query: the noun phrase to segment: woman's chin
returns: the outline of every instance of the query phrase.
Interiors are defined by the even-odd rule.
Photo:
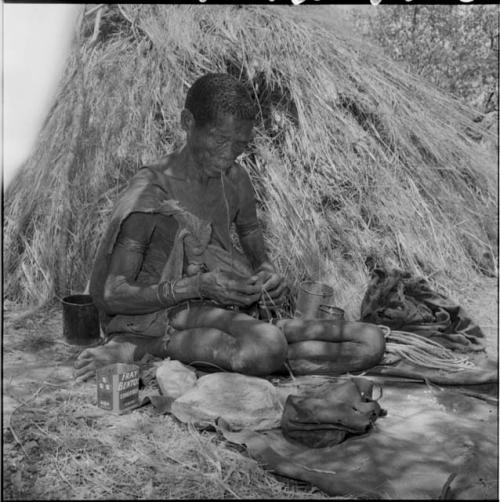
[[[208,177],[220,177],[222,173],[223,174],[227,174],[232,165],[233,164],[227,164],[223,165],[211,166],[205,170]]]

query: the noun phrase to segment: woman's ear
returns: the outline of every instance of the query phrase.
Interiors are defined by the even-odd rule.
[[[194,116],[193,115],[190,110],[186,109],[183,109],[181,113],[181,126],[183,130],[187,133],[189,133],[194,126],[195,122]]]

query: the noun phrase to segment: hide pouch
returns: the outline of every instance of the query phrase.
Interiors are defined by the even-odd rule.
[[[318,448],[332,446],[344,441],[349,435],[360,435],[368,432],[378,417],[386,415],[386,411],[381,408],[376,400],[372,400],[373,382],[363,378],[352,378],[348,380],[332,383],[327,387],[306,396],[289,395],[286,401],[281,421],[282,434],[289,440],[298,442],[313,448]]]

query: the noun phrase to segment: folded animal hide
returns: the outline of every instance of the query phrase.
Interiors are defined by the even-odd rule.
[[[264,430],[279,427],[280,419],[283,409],[277,390],[271,383],[262,378],[247,376],[239,373],[219,372],[206,375],[198,379],[194,387],[175,400],[172,406],[172,414],[181,421],[201,426],[214,425],[220,418],[233,429]]]
[[[431,338],[448,348],[465,352],[484,350],[484,335],[480,328],[466,315],[462,307],[444,296],[432,290],[425,279],[413,277],[410,273],[395,269],[389,271],[376,267],[372,272],[371,279],[361,305],[361,321],[387,326],[393,330],[407,331]]]

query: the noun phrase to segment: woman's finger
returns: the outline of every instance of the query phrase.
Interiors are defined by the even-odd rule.
[[[282,277],[277,274],[273,274],[264,282],[263,287],[264,290],[270,291],[275,289],[283,282],[284,282]]]
[[[258,301],[260,297],[260,292],[259,294],[253,295],[245,295],[240,297],[240,301],[246,306],[252,305],[252,304],[257,302]]]
[[[77,358],[74,363],[74,368],[78,369],[83,368],[93,362],[94,356],[88,353],[81,353]]]
[[[252,295],[259,294],[263,286],[259,283],[251,284],[245,282],[232,280],[228,280],[226,286],[228,290],[234,292],[245,295]]]
[[[259,303],[259,307],[271,309],[281,308],[283,306],[284,302],[276,301],[278,302],[271,302]]]
[[[271,308],[276,307],[280,307],[283,305],[285,297],[278,297],[280,298],[272,299],[268,299],[260,301],[258,305]]]
[[[288,292],[288,288],[286,285],[281,291],[281,293],[274,297],[270,294],[263,294],[261,300],[258,304],[270,307],[275,306],[281,306],[285,302]]]
[[[75,366],[75,368],[73,372],[75,376],[76,377],[80,376],[84,374],[88,371],[93,370],[95,371],[95,364],[93,361],[89,362],[87,361],[85,365],[81,365],[78,367]]]
[[[226,305],[235,305],[244,307],[252,304],[258,301],[260,297],[260,289],[259,292],[252,295],[249,295],[240,293],[232,292],[226,295],[223,299],[222,303]]]
[[[77,383],[83,382],[92,377],[96,374],[95,368],[91,367],[93,368],[86,368],[77,372],[76,370],[74,373],[74,377]]]
[[[279,297],[287,292],[288,288],[284,280],[281,280],[275,288],[271,289],[265,289],[264,292],[263,297],[269,297],[274,299]]]

